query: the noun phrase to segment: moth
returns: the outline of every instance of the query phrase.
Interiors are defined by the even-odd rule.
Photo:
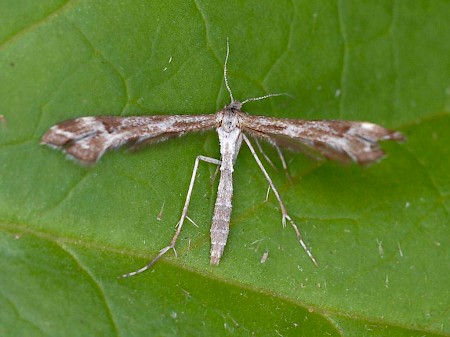
[[[229,54],[228,40],[224,68],[224,80],[231,102],[218,112],[210,114],[188,115],[164,115],[121,117],[108,116],[100,117],[82,117],[61,122],[53,126],[43,135],[41,143],[61,150],[69,157],[83,164],[95,164],[108,150],[125,145],[135,148],[167,140],[191,132],[205,131],[215,129],[218,135],[220,147],[220,159],[202,156],[196,158],[184,206],[173,238],[169,245],[164,248],[145,266],[133,272],[122,275],[124,277],[135,275],[152,267],[164,254],[172,248],[176,254],[175,246],[185,220],[188,216],[188,210],[199,162],[203,161],[217,165],[220,169],[219,183],[210,232],[211,240],[210,261],[211,265],[219,265],[228,237],[232,210],[233,178],[234,165],[243,142],[248,146],[256,162],[266,179],[280,206],[283,227],[287,220],[292,226],[297,236],[298,241],[313,263],[317,266],[316,260],[303,239],[298,227],[287,211],[285,205],[252,144],[249,137],[266,141],[275,146],[285,167],[285,162],[279,147],[345,163],[354,162],[363,165],[369,164],[382,158],[384,153],[377,142],[386,140],[401,141],[405,138],[400,132],[386,129],[373,123],[365,122],[334,120],[303,120],[250,115],[241,110],[245,103],[283,94],[270,94],[241,101],[235,100],[229,85],[227,75],[227,66]]]

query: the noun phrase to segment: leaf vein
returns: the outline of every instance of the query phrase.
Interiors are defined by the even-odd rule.
[[[337,11],[339,31],[343,41],[343,46],[342,67],[340,78],[340,89],[341,93],[339,97],[339,118],[341,118],[344,110],[345,80],[347,75],[348,67],[349,49],[348,40],[346,34],[343,15],[342,0],[337,1]]]
[[[62,244],[56,240],[55,242],[62,250],[66,252],[68,256],[72,258],[73,260],[88,277],[92,280],[92,284],[97,288],[99,295],[103,302],[104,303],[107,315],[114,329],[116,337],[121,335],[115,319],[106,295],[104,290],[98,281],[88,269],[84,265],[74,252],[69,249],[66,245]]]

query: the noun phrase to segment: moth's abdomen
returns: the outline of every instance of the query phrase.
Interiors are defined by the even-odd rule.
[[[226,168],[221,171],[218,191],[210,233],[211,233],[211,254],[210,263],[213,265],[218,265],[223,254],[224,248],[226,244],[228,236],[232,209],[232,197],[233,193],[232,176],[232,171]]]

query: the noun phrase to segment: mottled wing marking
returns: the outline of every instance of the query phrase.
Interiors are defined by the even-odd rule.
[[[67,155],[85,164],[92,164],[99,160],[108,149],[120,147],[125,144],[135,147],[140,144],[162,141],[173,137],[180,136],[186,132],[202,131],[214,128],[218,125],[216,114],[206,115],[167,115],[127,117],[83,117],[62,122],[53,126],[43,135],[41,143],[53,147],[62,149]]]
[[[402,141],[405,137],[399,132],[386,129],[378,125],[366,122],[341,121],[329,120],[315,121],[265,117],[259,116],[242,115],[242,129],[255,136],[265,139],[274,144],[295,151],[301,151],[311,155],[318,153],[329,159],[345,162],[353,161],[363,165],[371,163],[383,157],[384,153],[377,142],[384,140]]]

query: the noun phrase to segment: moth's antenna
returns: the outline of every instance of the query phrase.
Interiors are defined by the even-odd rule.
[[[227,65],[229,54],[229,40],[227,36],[227,43],[226,56],[224,66],[224,79],[226,87],[230,95],[231,101],[232,102],[234,102],[234,98],[232,92],[228,83],[227,74]]]
[[[243,105],[248,102],[252,101],[256,101],[261,100],[272,97],[281,96],[287,96],[293,98],[294,98],[293,96],[287,93],[271,93],[273,94],[268,94],[263,96],[252,98],[247,99],[241,102],[242,106]]]

